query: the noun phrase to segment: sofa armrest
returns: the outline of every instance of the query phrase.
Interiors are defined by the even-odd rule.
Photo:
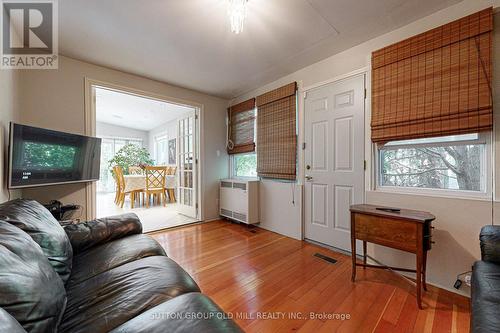
[[[70,240],[74,253],[82,252],[95,246],[134,234],[142,234],[142,225],[137,215],[132,213],[119,215],[103,218],[76,224],[65,226],[64,228]]]
[[[8,312],[1,308],[0,309],[0,332],[19,333],[26,333],[26,331],[15,318],[11,316]]]
[[[482,228],[480,234],[480,238],[481,258],[482,260],[496,263],[500,263],[500,225],[487,225]]]

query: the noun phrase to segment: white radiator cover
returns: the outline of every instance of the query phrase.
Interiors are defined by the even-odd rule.
[[[220,181],[220,215],[233,220],[248,224],[255,224],[260,222],[259,215],[259,180],[224,179]]]

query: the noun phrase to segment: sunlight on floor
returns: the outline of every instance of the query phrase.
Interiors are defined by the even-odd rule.
[[[129,197],[127,197],[123,208],[121,208],[114,203],[114,193],[97,193],[97,218],[122,214],[131,212],[138,215],[143,225],[143,232],[148,232],[181,225],[196,222],[196,220],[186,216],[177,213],[176,207],[177,203],[169,203],[165,206],[155,205],[148,208],[142,206],[131,209]]]

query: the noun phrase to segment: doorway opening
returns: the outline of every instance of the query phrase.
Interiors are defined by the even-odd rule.
[[[100,178],[95,187],[95,214],[97,218],[132,212],[138,215],[142,223],[144,232],[150,232],[199,221],[198,208],[199,193],[198,168],[198,139],[199,131],[198,118],[199,108],[193,106],[174,103],[169,101],[98,85],[92,85],[91,89],[95,119],[95,136],[102,138]]]

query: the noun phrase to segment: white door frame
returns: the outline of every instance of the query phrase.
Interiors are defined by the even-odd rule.
[[[160,101],[194,108],[196,111],[196,118],[195,123],[198,129],[198,134],[196,139],[197,149],[196,154],[198,158],[197,169],[198,178],[197,181],[197,200],[198,204],[197,221],[204,221],[204,204],[202,194],[202,189],[204,188],[203,177],[204,149],[202,145],[204,134],[204,105],[193,101],[182,99],[141,90],[125,86],[120,84],[97,80],[85,76],[84,81],[84,121],[85,135],[92,136],[96,136],[96,121],[95,96],[93,93],[93,87],[101,87],[107,89],[113,90]],[[87,205],[86,210],[87,220],[96,219],[96,182],[91,182],[86,185],[86,199]]]
[[[365,147],[371,147],[370,136],[366,134],[367,130],[366,124],[370,124],[371,96],[368,92],[371,88],[371,78],[370,67],[366,66],[356,70],[340,75],[334,77],[330,79],[303,87],[301,82],[298,83],[299,106],[298,110],[299,124],[299,138],[300,146],[298,151],[299,171],[298,169],[299,176],[298,178],[303,192],[305,189],[305,153],[303,148],[303,144],[305,141],[305,98],[308,91],[346,79],[357,75],[364,74],[365,76],[365,81],[366,97],[364,100],[364,138],[365,136],[364,153],[365,159],[367,163],[364,176],[365,187],[363,189],[363,203],[366,202],[366,190],[369,179],[366,175],[370,175],[371,165],[368,161],[371,161],[371,157],[367,154],[370,154],[371,150]],[[305,203],[306,197],[302,195],[301,237],[302,240],[305,240]]]

